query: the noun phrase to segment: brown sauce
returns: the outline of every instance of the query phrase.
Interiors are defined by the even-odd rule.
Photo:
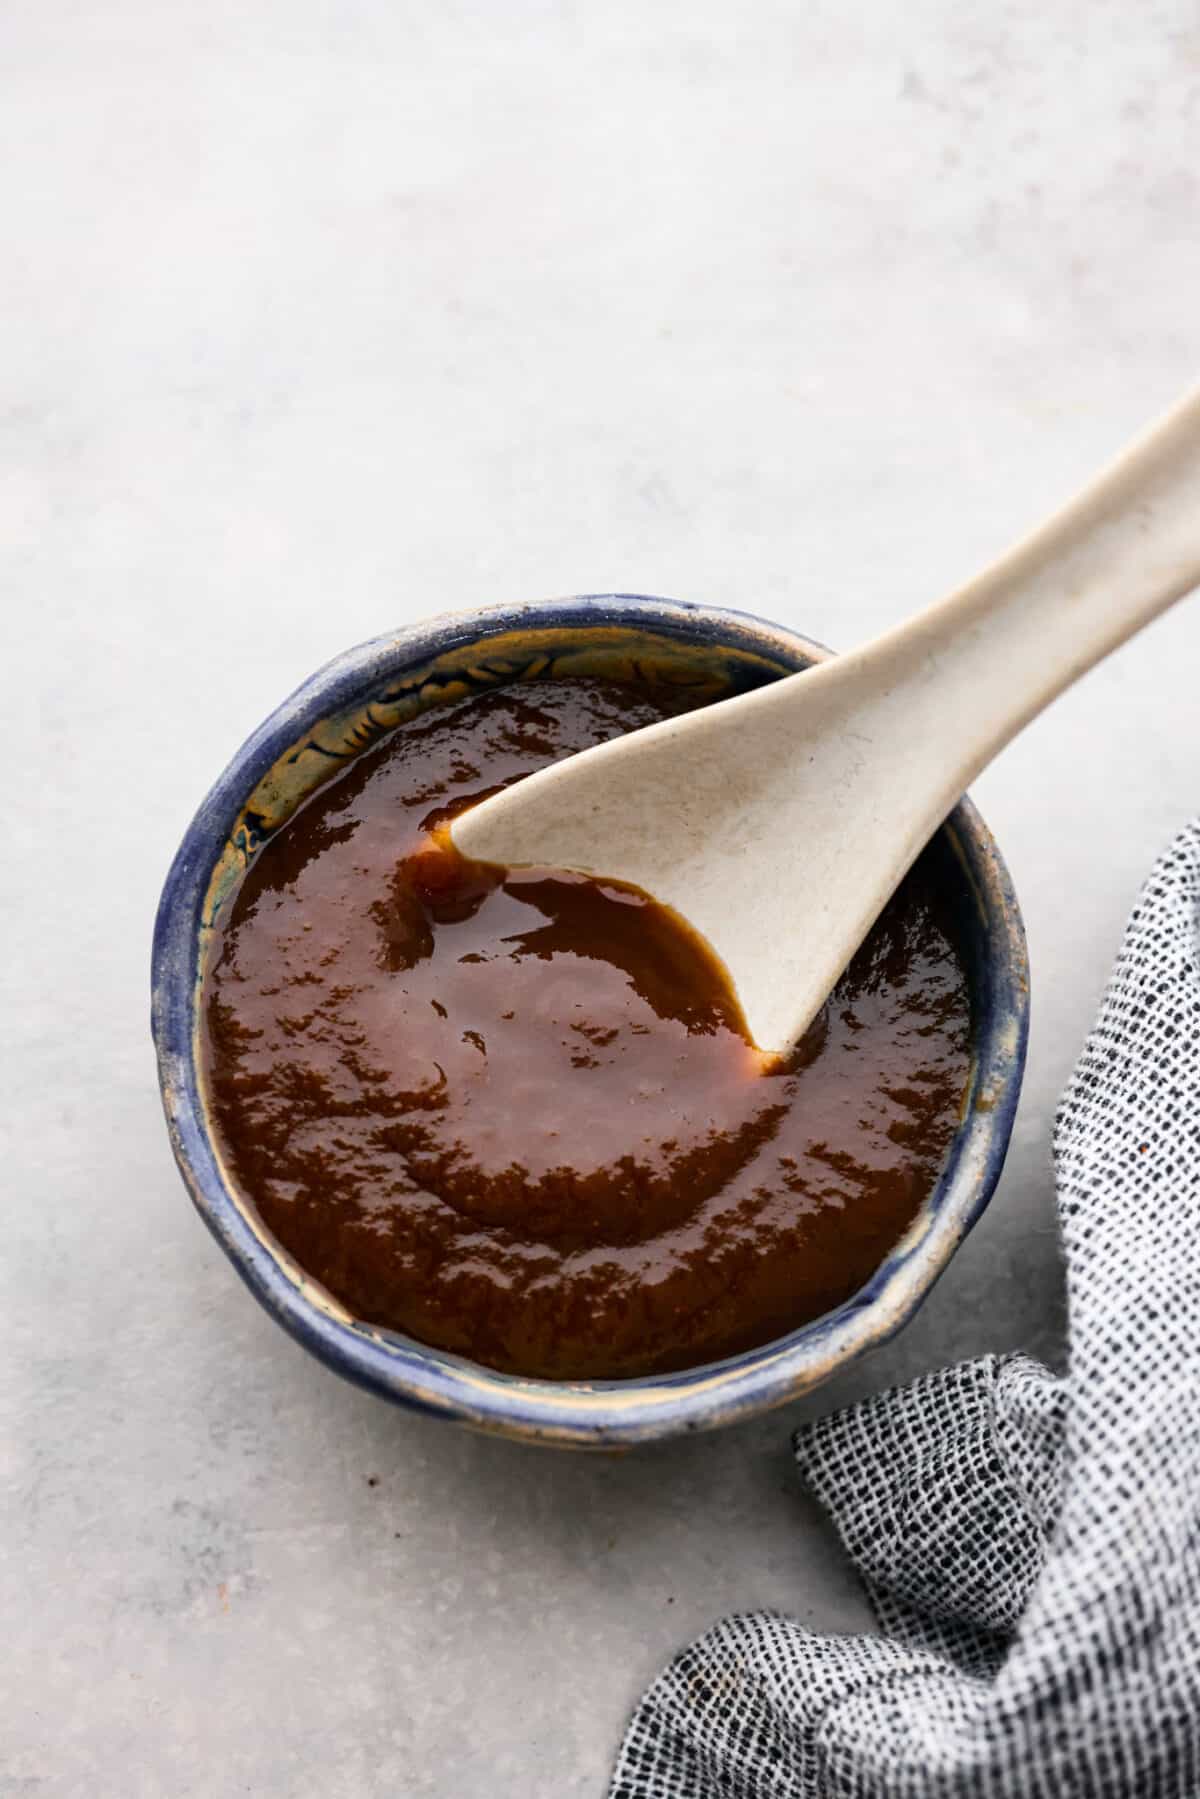
[[[968,1067],[968,986],[926,862],[916,866],[792,1059],[767,1071],[746,1041],[724,974],[701,940],[641,893],[547,870],[499,872],[464,863],[435,832],[462,805],[557,758],[685,707],[679,691],[576,679],[501,690],[426,714],[353,762],[263,847],[228,910],[205,982],[206,1073],[224,1154],[239,1184],[279,1242],[355,1315],[502,1370],[558,1378],[625,1377],[695,1365],[771,1340],[852,1296],[903,1234],[935,1180],[956,1125]]]

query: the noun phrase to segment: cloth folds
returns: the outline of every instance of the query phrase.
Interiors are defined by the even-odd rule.
[[[1200,1799],[1200,820],[1184,831],[1154,869],[1136,905],[1096,1023],[1059,1109],[1055,1133],[1057,1204],[1068,1277],[1069,1372],[1056,1377],[1024,1356],[992,1357],[945,1370],[806,1426],[794,1438],[798,1465],[860,1571],[884,1634],[870,1637],[821,1637],[774,1613],[729,1617],[680,1654],[644,1697],[628,1729],[609,1792],[616,1799]]]

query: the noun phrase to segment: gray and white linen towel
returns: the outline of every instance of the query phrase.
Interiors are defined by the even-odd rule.
[[[883,1635],[818,1637],[780,1614],[727,1618],[680,1655],[643,1698],[621,1749],[609,1799],[976,1799],[1200,1799],[1200,821],[1187,828],[1155,868],[1137,903],[1096,1024],[1060,1108],[1055,1135],[1057,1201],[1069,1283],[1069,1372],[1059,1378],[1023,1356],[994,1357],[948,1369],[804,1427],[794,1441],[802,1476],[829,1512],[868,1589]]]

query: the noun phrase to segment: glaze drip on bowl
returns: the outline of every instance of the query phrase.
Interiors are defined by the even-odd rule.
[[[622,1378],[697,1365],[773,1339],[852,1296],[903,1234],[932,1186],[958,1122],[968,1070],[968,983],[929,866],[918,864],[795,1056],[767,1072],[746,1041],[723,973],[701,942],[643,894],[550,871],[486,871],[447,854],[436,829],[454,809],[561,756],[684,708],[686,691],[582,679],[503,689],[432,711],[397,730],[314,795],[262,848],[220,922],[203,992],[205,1066],[218,1136],[236,1181],[280,1243],[357,1316],[504,1371],[562,1379]]]

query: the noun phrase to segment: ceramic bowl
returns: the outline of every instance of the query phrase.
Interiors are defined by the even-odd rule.
[[[250,1290],[287,1331],[334,1370],[388,1399],[433,1415],[506,1435],[568,1447],[614,1447],[729,1423],[801,1395],[892,1334],[914,1313],[989,1200],[1005,1158],[1023,1069],[1028,1015],[1027,959],[1019,908],[999,852],[974,807],[961,802],[934,842],[960,925],[972,994],[972,1066],[961,1121],[936,1186],[908,1233],[859,1292],[834,1311],[759,1349],[671,1375],[635,1380],[562,1383],[505,1376],[356,1319],[302,1272],[263,1226],[225,1169],[212,1128],[197,1047],[198,996],[214,921],[251,860],[306,797],[384,732],[427,709],[498,683],[579,673],[702,683],[714,696],[741,692],[809,665],[829,652],[788,630],[749,615],[634,596],[606,595],[443,616],[353,649],[314,675],[248,739],[202,803],[170,869],[160,902],[153,949],[153,1024],[163,1101],[176,1160],[197,1208]]]

